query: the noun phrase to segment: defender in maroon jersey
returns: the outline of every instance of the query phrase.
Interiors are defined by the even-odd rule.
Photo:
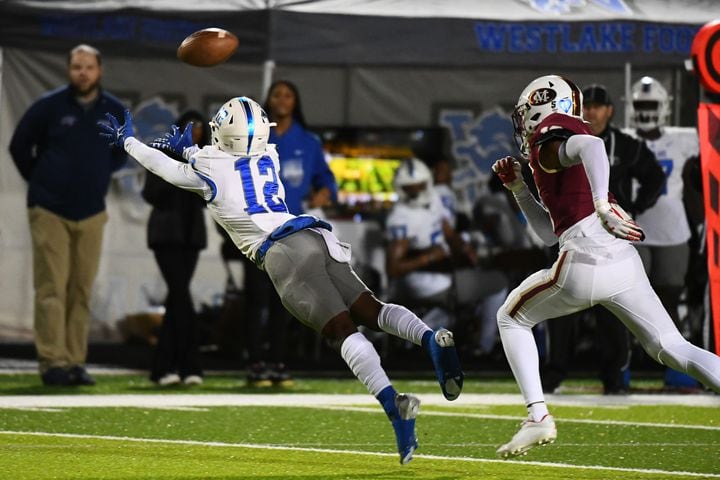
[[[638,339],[650,356],[659,362],[691,375],[713,390],[720,392],[720,358],[687,342],[679,332],[650,285],[637,252],[630,242],[644,239],[643,231],[624,210],[617,205],[608,190],[609,163],[602,139],[592,135],[582,119],[582,93],[572,82],[560,76],[548,75],[532,81],[521,94],[513,114],[517,142],[522,155],[529,162],[541,201],[536,200],[521,177],[521,162],[510,156],[495,161],[493,169],[513,195],[535,233],[548,245],[560,244],[560,256],[551,268],[534,273],[512,291],[497,314],[499,330],[507,358],[527,406],[529,416],[511,440],[498,449],[497,454],[505,458],[522,454],[535,446],[553,442],[557,435],[555,423],[546,406],[540,379],[537,348],[531,329],[541,321],[570,314],[600,304],[615,314]]]

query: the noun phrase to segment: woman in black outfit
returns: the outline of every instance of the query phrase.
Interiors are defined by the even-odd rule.
[[[165,305],[165,313],[154,355],[150,379],[161,386],[180,384],[195,385],[203,383],[196,334],[196,315],[189,287],[198,261],[200,251],[206,247],[207,241],[204,213],[204,202],[199,196],[176,187],[147,171],[146,182],[142,192],[143,197],[153,208],[148,222],[147,237],[148,247],[153,250],[158,265],[168,289]],[[193,142],[201,147],[209,142],[209,130],[207,122],[199,112],[187,111],[176,122],[182,132],[187,123],[193,122]],[[185,161],[180,157],[173,157],[179,161]]]

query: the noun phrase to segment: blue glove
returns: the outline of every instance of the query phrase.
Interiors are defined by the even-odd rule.
[[[182,158],[183,151],[188,148],[194,145],[192,139],[192,122],[187,124],[182,134],[176,125],[172,125],[171,129],[172,129],[171,133],[166,133],[162,136],[150,142],[148,145],[154,148],[177,155]]]
[[[120,125],[114,116],[110,113],[106,113],[106,117],[109,122],[109,126],[106,122],[96,122],[102,131],[99,135],[105,137],[110,141],[109,145],[121,148],[124,148],[124,141],[128,138],[135,136],[133,127],[132,118],[130,111],[126,109],[124,112],[124,124]]]

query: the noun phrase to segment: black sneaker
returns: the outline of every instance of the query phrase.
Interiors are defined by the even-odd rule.
[[[258,388],[265,388],[273,385],[270,374],[270,371],[264,362],[256,362],[251,365],[248,370],[247,379],[248,386]]]
[[[69,372],[67,369],[59,367],[52,367],[45,371],[41,376],[42,381],[43,385],[48,386],[68,386],[73,385],[71,377]]]
[[[96,383],[93,377],[89,375],[85,368],[81,366],[75,366],[70,368],[69,373],[70,379],[72,385],[81,386],[94,386]]]
[[[275,364],[271,364],[269,368],[270,374],[270,380],[274,386],[285,387],[291,387],[294,383],[292,376],[288,373],[284,364],[285,363],[277,363]]]

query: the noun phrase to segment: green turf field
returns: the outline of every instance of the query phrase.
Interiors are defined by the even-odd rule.
[[[36,375],[0,375],[0,478],[16,480],[77,479],[333,479],[651,479],[720,478],[720,397],[704,395],[661,397],[667,405],[651,405],[653,396],[645,395],[637,399],[581,395],[589,389],[583,382],[570,383],[569,393],[550,397],[550,405],[558,424],[558,443],[534,449],[516,461],[497,460],[494,450],[512,436],[524,414],[512,381],[469,381],[463,395],[472,401],[445,403],[431,380],[395,382],[399,389],[421,394],[424,401],[416,424],[421,447],[410,465],[399,466],[392,430],[380,408],[355,380],[299,380],[293,389],[253,391],[242,387],[237,377],[210,377],[202,388],[158,389],[139,376],[100,376],[97,388],[49,389],[39,387]],[[691,406],[698,397],[702,406]],[[111,406],[115,401],[127,406]]]

